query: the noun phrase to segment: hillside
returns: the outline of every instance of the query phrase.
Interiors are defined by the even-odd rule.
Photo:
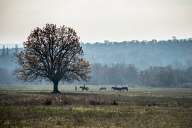
[[[164,66],[171,65],[177,68],[179,67],[186,66],[190,66],[192,63],[192,56],[191,58],[192,52],[192,39],[187,39],[189,40],[179,40],[157,41],[159,42],[151,41],[146,42],[142,41],[142,42],[137,41],[117,42],[100,43],[90,44],[84,44],[82,45],[85,52],[85,58],[86,58],[92,63],[98,63],[105,64],[109,65],[118,63],[129,64],[134,64],[137,68],[144,69],[142,68],[147,68],[150,66]]]

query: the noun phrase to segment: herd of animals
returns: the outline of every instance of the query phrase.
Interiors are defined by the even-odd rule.
[[[116,87],[111,87],[111,90],[116,91],[127,91],[128,93],[128,87],[124,86],[125,87],[118,87],[114,86]],[[78,87],[83,91],[88,91],[89,89],[89,87],[86,87],[85,85],[83,86]],[[100,86],[99,91],[105,91],[108,89],[105,87],[101,87]],[[75,91],[77,91],[77,87],[75,87]]]

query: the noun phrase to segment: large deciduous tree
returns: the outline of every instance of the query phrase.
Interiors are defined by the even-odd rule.
[[[17,71],[17,75],[20,79],[25,80],[45,79],[53,82],[53,93],[59,93],[58,86],[59,81],[64,80],[64,81],[75,80],[86,80],[89,78],[90,68],[89,62],[83,59],[83,50],[80,45],[79,38],[76,33],[72,28],[64,26],[58,27],[53,24],[46,24],[46,26],[42,28],[37,27],[33,30],[24,43],[24,49],[18,55],[18,61],[20,65]]]

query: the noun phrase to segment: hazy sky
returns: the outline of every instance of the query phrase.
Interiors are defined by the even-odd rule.
[[[136,39],[140,40],[163,39],[167,39],[173,36],[177,36],[179,38],[185,38],[192,37],[192,0],[0,0],[0,43],[11,42],[21,42],[25,41],[27,36],[31,31],[35,27],[39,26],[40,27],[47,23],[53,23],[59,25],[66,25],[72,27],[76,30],[82,41],[97,41],[110,40],[115,41],[132,40]]]

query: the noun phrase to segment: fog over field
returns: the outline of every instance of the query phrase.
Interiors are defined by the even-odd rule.
[[[172,38],[174,39],[158,41],[157,40],[147,41],[136,41],[112,42],[106,40],[104,43],[100,42],[92,43],[82,43],[81,45],[84,51],[84,56],[91,64],[91,79],[87,81],[87,84],[102,85],[118,85],[141,86],[164,87],[192,87],[192,82],[191,78],[192,74],[192,56],[191,58],[192,50],[192,39],[180,39]],[[1,72],[0,83],[4,84],[8,83],[11,84],[18,83],[22,82],[17,79],[14,73],[17,67],[17,63],[16,54],[23,49],[17,45],[12,44],[12,48],[7,49],[7,45],[2,45],[2,49],[0,49],[0,62],[1,60],[0,66]],[[80,81],[79,84],[85,83]]]

